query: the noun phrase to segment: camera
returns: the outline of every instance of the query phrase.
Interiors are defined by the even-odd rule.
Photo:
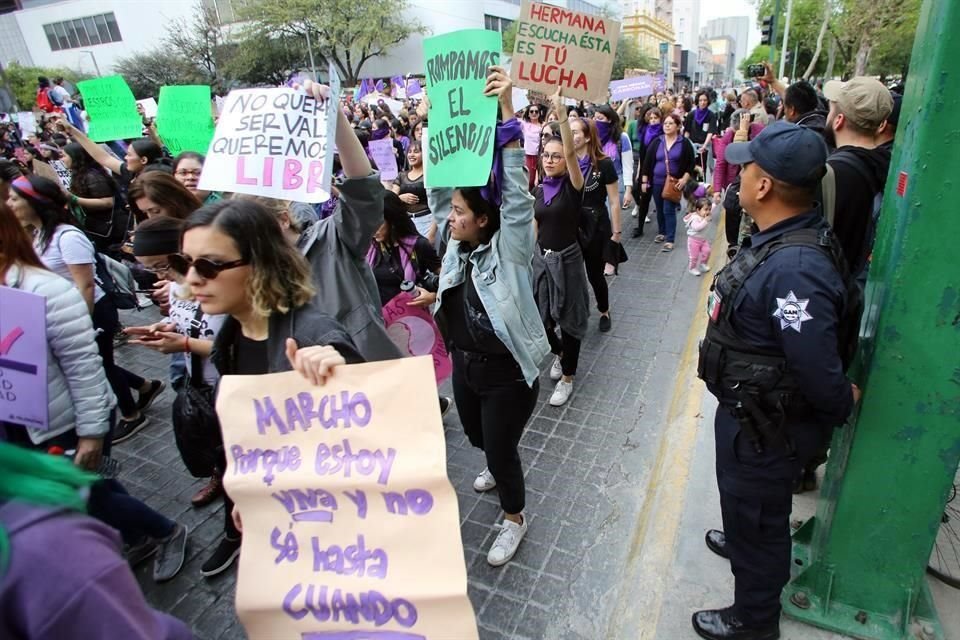
[[[766,70],[763,64],[752,64],[748,66],[748,75],[753,78],[761,77],[765,75]]]

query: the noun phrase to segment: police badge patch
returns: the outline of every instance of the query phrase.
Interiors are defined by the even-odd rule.
[[[801,333],[802,323],[814,317],[806,311],[810,299],[798,299],[791,290],[785,298],[777,298],[777,308],[772,315],[780,320],[781,330],[788,328],[792,328]]]

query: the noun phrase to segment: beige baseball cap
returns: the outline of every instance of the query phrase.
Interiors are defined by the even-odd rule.
[[[893,101],[889,90],[879,81],[871,77],[857,76],[846,82],[836,81],[828,81],[823,88],[823,94],[829,101],[837,103],[839,111],[854,124],[864,129],[875,130],[888,118],[893,108]]]

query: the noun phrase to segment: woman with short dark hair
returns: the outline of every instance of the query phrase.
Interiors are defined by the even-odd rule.
[[[173,160],[173,176],[189,190],[205,205],[220,200],[223,196],[221,192],[200,190],[198,185],[206,157],[202,154],[192,151],[184,151]]]

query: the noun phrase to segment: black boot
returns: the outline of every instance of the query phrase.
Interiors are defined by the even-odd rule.
[[[731,609],[723,609],[721,610],[705,610],[694,613],[692,617],[692,624],[694,629],[699,636],[708,640],[776,640],[780,637],[778,620],[763,625],[747,626],[743,623],[732,613]]]
[[[717,555],[725,559],[729,559],[729,555],[726,549],[726,542],[724,532],[719,530],[708,530],[705,535],[706,546]]]

